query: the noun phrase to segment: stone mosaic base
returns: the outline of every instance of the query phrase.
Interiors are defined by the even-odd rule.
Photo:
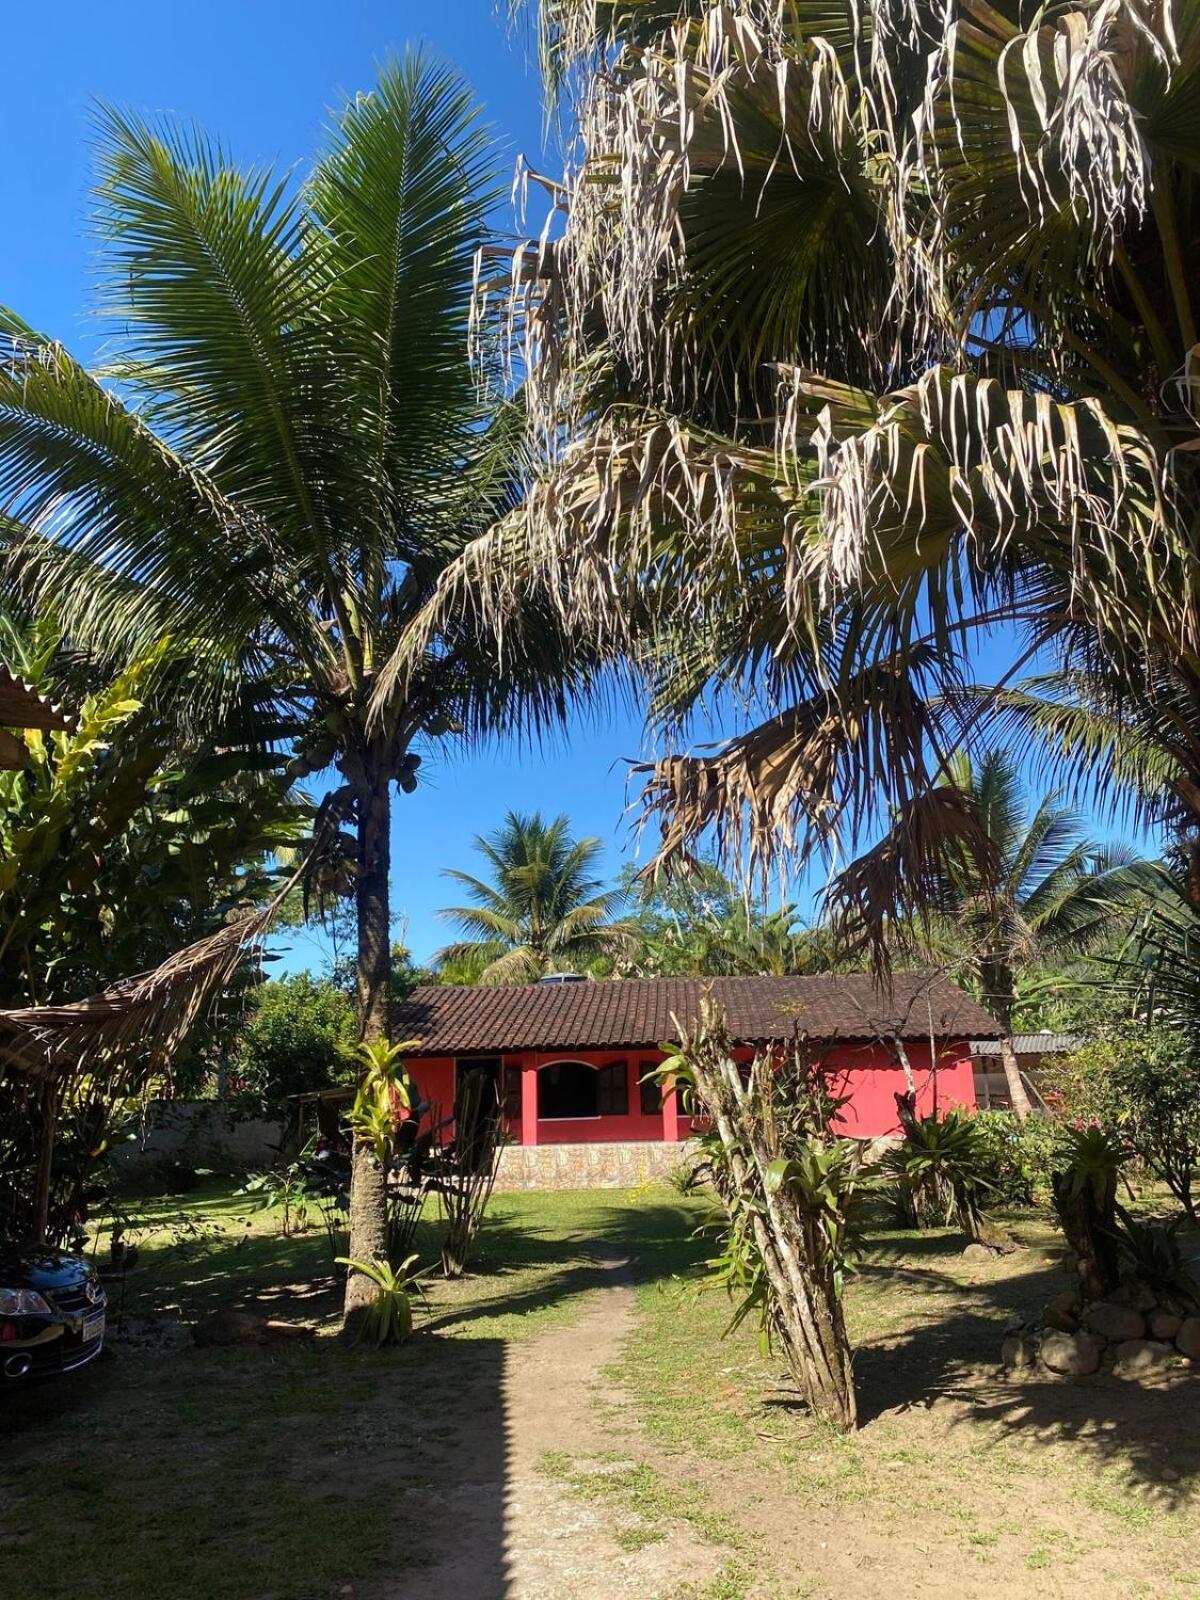
[[[693,1148],[687,1143],[646,1142],[613,1142],[589,1144],[559,1144],[530,1147],[511,1145],[503,1150],[495,1187],[497,1191],[550,1190],[635,1187],[643,1183],[661,1181],[689,1161]]]

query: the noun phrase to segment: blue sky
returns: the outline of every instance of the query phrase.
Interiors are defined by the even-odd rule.
[[[169,112],[195,119],[219,136],[236,159],[303,167],[317,148],[330,112],[345,95],[370,86],[380,60],[418,42],[455,63],[471,81],[508,160],[521,152],[537,163],[543,147],[539,85],[522,39],[511,37],[490,0],[442,0],[434,7],[397,0],[206,0],[203,5],[162,4],[162,0],[56,1],[12,7],[5,19],[7,58],[22,67],[5,75],[6,158],[0,164],[0,213],[6,218],[6,242],[0,258],[0,301],[89,360],[100,348],[100,331],[90,313],[90,115],[97,99],[145,112]],[[579,831],[603,839],[608,868],[618,869],[627,843],[625,762],[641,750],[641,723],[632,713],[601,713],[542,752],[500,747],[471,756],[426,758],[422,785],[413,797],[396,796],[392,891],[417,957],[425,957],[447,936],[432,914],[451,897],[439,874],[443,866],[471,867],[470,838],[499,824],[507,808],[567,811]],[[321,962],[322,940],[301,938],[284,954],[287,967]]]
[[[304,166],[318,146],[330,111],[345,94],[370,86],[380,59],[420,42],[457,64],[473,84],[506,155],[542,160],[542,122],[538,81],[521,40],[509,37],[490,0],[440,0],[436,6],[393,0],[210,0],[201,5],[162,4],[162,0],[51,0],[11,7],[4,23],[8,60],[21,66],[5,74],[5,159],[0,164],[0,213],[7,223],[0,259],[0,301],[89,360],[99,348],[98,328],[89,314],[91,244],[87,233],[91,110],[98,99],[144,112],[172,112],[199,120],[240,160]],[[619,709],[600,713],[543,751],[496,747],[473,755],[427,759],[416,795],[396,798],[393,848],[393,898],[417,958],[425,958],[445,937],[433,914],[448,898],[441,867],[471,867],[470,838],[497,826],[507,809],[566,811],[579,832],[601,837],[607,868],[615,871],[631,851],[625,760],[642,752],[642,731],[636,715]],[[321,941],[301,939],[284,953],[287,967],[321,962]],[[1000,638],[986,651],[981,673],[1000,673],[1007,666],[1007,642]]]

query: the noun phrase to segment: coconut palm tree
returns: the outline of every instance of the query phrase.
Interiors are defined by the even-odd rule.
[[[462,613],[423,638],[405,681],[371,703],[380,667],[405,637],[447,564],[514,499],[514,410],[479,385],[467,352],[473,266],[496,195],[488,136],[465,84],[451,71],[416,55],[385,68],[374,91],[350,100],[333,124],[324,153],[300,186],[264,168],[241,168],[197,128],[106,111],[101,117],[97,219],[101,255],[101,310],[112,316],[113,339],[104,368],[95,374],[8,312],[0,324],[0,501],[23,528],[12,561],[22,582],[52,602],[70,638],[124,660],[147,638],[197,639],[215,678],[247,672],[269,680],[279,703],[306,723],[294,749],[296,774],[332,773],[319,827],[321,879],[356,903],[358,1012],[364,1042],[388,1036],[391,789],[415,787],[421,745],[561,712],[564,676],[531,671],[531,652],[500,662],[475,621]],[[378,1164],[366,1148],[355,1154],[348,1255],[368,1264],[385,1256],[385,1183]],[[376,1293],[369,1276],[350,1273],[347,1312],[359,1311]],[[547,617],[543,663],[555,655],[553,619]]]
[[[1013,1111],[1022,1119],[1030,1113],[1030,1103],[1019,1072],[1013,1038],[1020,975],[1033,964],[1083,955],[1099,934],[1112,930],[1111,913],[1123,902],[1128,915],[1136,886],[1144,889],[1149,870],[1087,839],[1080,814],[1055,790],[1027,807],[1016,757],[1007,749],[991,749],[975,764],[963,751],[951,759],[947,779],[985,848],[946,851],[937,883],[925,884],[926,917],[901,945],[914,939],[972,986],[1005,1029],[1000,1050]],[[906,859],[902,842],[895,837],[907,827],[902,816],[874,847],[846,868],[834,892],[844,909],[843,937],[854,938],[854,906],[896,898],[891,884],[876,885]]]
[[[1057,10],[975,0],[766,5],[754,0],[613,6],[589,0],[548,0],[541,8],[543,56],[580,115],[579,157],[551,192],[562,219],[518,259],[510,284],[485,282],[481,313],[522,341],[540,474],[520,510],[449,569],[429,620],[468,591],[502,621],[539,581],[565,620],[646,665],[672,753],[648,771],[648,801],[662,819],[664,856],[683,855],[713,832],[729,857],[836,846],[848,856],[883,819],[902,814],[904,870],[887,875],[892,897],[872,906],[877,934],[921,908],[955,852],[987,849],[958,787],[945,781],[953,753],[980,733],[997,696],[1039,654],[1070,675],[1103,658],[1119,718],[1136,705],[1200,726],[1200,291],[1189,265],[1200,228],[1199,6],[1192,0],[1079,0]],[[963,703],[974,639],[1007,628],[1013,673],[981,703]],[[693,726],[716,692],[747,709],[744,728],[716,749],[688,751]]]
[[[468,937],[443,948],[436,956],[437,963],[472,972],[482,984],[524,983],[553,972],[584,972],[596,962],[628,955],[637,943],[633,924],[612,918],[621,900],[620,892],[604,891],[595,870],[601,846],[599,838],[572,839],[566,814],[547,822],[539,812],[528,815],[509,812],[501,828],[489,837],[477,836],[473,845],[489,862],[492,883],[453,868],[442,874],[465,887],[474,905],[442,909],[438,916],[457,925]]]

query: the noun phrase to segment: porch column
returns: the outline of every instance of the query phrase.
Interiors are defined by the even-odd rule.
[[[521,1131],[521,1142],[523,1146],[533,1147],[538,1145],[537,1112],[537,1056],[527,1055],[522,1058]]]
[[[679,1120],[678,1097],[673,1085],[669,1087],[664,1083],[662,1091],[662,1108],[663,1138],[664,1142],[679,1142]]]

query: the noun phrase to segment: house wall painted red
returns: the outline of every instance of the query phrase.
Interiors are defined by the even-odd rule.
[[[615,1142],[676,1141],[688,1138],[691,1121],[679,1113],[675,1094],[666,1095],[659,1110],[643,1104],[641,1078],[665,1059],[660,1051],[649,1050],[621,1051],[568,1050],[553,1052],[509,1052],[501,1055],[508,1134],[524,1146]],[[905,1074],[893,1048],[875,1043],[831,1045],[824,1057],[832,1092],[846,1098],[838,1131],[857,1138],[875,1138],[899,1132],[895,1096],[906,1091]],[[563,1062],[580,1062],[597,1071],[624,1062],[626,1112],[582,1117],[549,1117],[539,1113],[539,1073]],[[975,1106],[973,1064],[967,1040],[938,1041],[933,1056],[929,1042],[910,1042],[905,1047],[916,1086],[919,1115]],[[413,1056],[409,1069],[422,1098],[443,1121],[451,1116],[458,1073],[480,1057]]]

